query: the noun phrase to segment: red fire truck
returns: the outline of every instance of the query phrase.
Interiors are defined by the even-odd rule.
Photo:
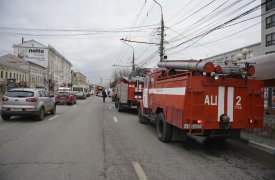
[[[214,64],[210,62],[198,61],[191,60],[187,61],[178,60],[180,61],[162,61],[157,64],[159,68],[147,74],[144,84],[143,98],[140,102],[138,115],[140,123],[146,123],[149,121],[156,123],[157,135],[160,141],[165,142],[170,142],[174,130],[180,131],[183,136],[195,137],[214,138],[239,137],[241,128],[263,128],[264,105],[263,92],[263,84],[261,80],[257,80],[249,79],[249,76],[253,75],[255,71],[254,66],[248,63],[238,64],[235,62],[229,63],[227,62],[222,65]]]
[[[98,85],[97,87],[96,85],[95,92],[96,96],[99,96],[103,89],[103,87]]]
[[[125,109],[137,109],[138,102],[142,97],[142,93],[144,85],[144,78],[139,76],[137,76],[128,78],[125,77],[118,81],[118,82],[115,88],[116,95],[115,100],[115,107],[118,108],[118,112],[120,112],[124,110]]]

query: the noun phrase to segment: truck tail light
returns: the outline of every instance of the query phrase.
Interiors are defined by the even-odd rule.
[[[34,97],[30,98],[27,98],[26,101],[29,102],[37,102],[38,100],[38,98]]]
[[[2,101],[8,101],[10,99],[4,96],[3,98],[2,96]]]
[[[249,120],[249,124],[253,124],[253,119],[251,118],[247,119]]]
[[[203,124],[203,120],[197,120],[197,124]]]

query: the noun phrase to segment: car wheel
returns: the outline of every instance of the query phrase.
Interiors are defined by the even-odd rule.
[[[5,120],[9,120],[11,116],[7,115],[1,115],[2,120],[7,121]]]
[[[36,120],[41,121],[44,119],[44,114],[45,116],[44,112],[44,108],[42,107],[39,112],[40,113],[36,116]]]
[[[138,119],[140,123],[144,124],[148,123],[148,119],[147,119],[142,115],[141,108],[142,107],[138,106]]]
[[[157,116],[157,122],[156,126],[158,139],[163,142],[171,142],[172,136],[172,128],[173,128],[171,124],[168,124],[165,120],[164,115],[163,113],[159,113]]]
[[[53,108],[50,112],[50,114],[53,115],[56,113],[56,106],[55,104]]]

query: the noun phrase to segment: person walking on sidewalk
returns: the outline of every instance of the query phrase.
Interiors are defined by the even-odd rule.
[[[102,94],[104,104],[105,103],[105,99],[107,96],[105,89],[103,89]]]

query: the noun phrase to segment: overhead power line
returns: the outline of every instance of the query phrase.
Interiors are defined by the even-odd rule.
[[[236,17],[225,22],[199,35],[189,39],[170,48],[166,50],[169,51],[173,49],[177,48],[182,45],[188,42],[198,39],[200,39],[211,33],[216,30],[220,29],[226,25],[230,24],[230,23],[235,21],[257,10],[266,3],[261,3],[263,4],[258,5],[243,13],[237,16]]]
[[[181,23],[192,16],[196,14],[200,11],[202,10],[217,0],[213,0],[207,4],[196,11],[185,18],[176,23],[171,26],[172,27],[173,27]]]
[[[159,25],[157,24],[153,25],[152,25],[133,27],[119,28],[101,29],[65,29],[47,28],[34,28],[16,27],[5,27],[1,26],[0,29],[0,30],[9,31],[22,31],[26,32],[27,31],[33,31],[52,32],[78,32],[97,33],[105,33],[128,32],[145,32],[149,30],[154,29]]]

